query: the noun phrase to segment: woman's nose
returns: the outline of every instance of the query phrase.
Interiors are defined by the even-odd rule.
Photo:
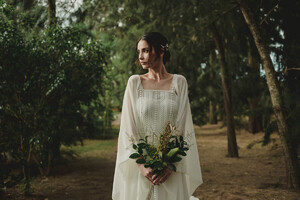
[[[142,60],[143,58],[143,57],[142,53],[139,53],[139,59]]]

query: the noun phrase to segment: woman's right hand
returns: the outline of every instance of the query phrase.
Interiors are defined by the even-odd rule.
[[[138,164],[139,169],[142,175],[145,177],[153,184],[152,175],[153,177],[152,170],[150,167],[146,168],[145,169],[144,164]]]

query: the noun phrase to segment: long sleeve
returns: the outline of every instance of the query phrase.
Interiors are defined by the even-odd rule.
[[[125,92],[123,100],[121,119],[120,129],[118,141],[118,150],[122,150],[126,149],[126,151],[118,151],[118,157],[117,164],[119,164],[129,159],[129,156],[132,151],[132,143],[135,142],[136,134],[136,119],[134,110],[134,106],[136,101],[136,93],[135,89],[134,76],[131,76],[128,81]]]
[[[192,118],[189,100],[188,95],[188,85],[186,79],[182,76],[178,76],[178,82],[177,86],[179,101],[179,106],[177,118],[176,122],[178,130],[183,133],[185,139],[188,143],[189,149],[187,152],[187,156],[183,157],[183,160],[179,164],[179,171],[183,172],[185,175],[189,195],[191,195],[198,186],[203,183],[202,177],[199,158],[197,145]]]
[[[135,103],[136,99],[136,80],[135,76],[131,76],[128,81],[125,92],[123,102],[120,128],[118,140],[118,147],[114,178],[113,189],[112,195],[113,199],[123,199],[120,196],[120,190],[124,190],[124,186],[125,182],[130,176],[134,176],[133,170],[137,170],[137,167],[135,161],[129,158],[130,155],[133,151],[132,147],[132,143],[134,143],[136,139],[136,124],[134,108]]]

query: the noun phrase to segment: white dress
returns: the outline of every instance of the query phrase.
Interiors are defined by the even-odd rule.
[[[139,139],[144,137],[153,133],[158,134],[163,132],[168,122],[176,126],[177,130],[183,133],[185,139],[189,145],[189,149],[186,156],[177,164],[177,171],[172,173],[170,177],[162,184],[158,186],[154,186],[153,194],[150,199],[157,200],[188,200],[194,191],[202,182],[202,178],[192,119],[188,95],[188,87],[186,79],[181,75],[174,74],[170,90],[151,90],[143,89],[139,75],[134,75],[129,78],[125,92],[123,103],[119,136],[118,141],[118,149],[113,186],[112,198],[115,200],[145,200],[151,187],[149,180],[142,176],[134,159],[128,157],[135,151],[132,147],[132,143],[136,143]]]

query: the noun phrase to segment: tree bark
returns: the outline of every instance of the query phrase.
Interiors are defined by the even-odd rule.
[[[49,27],[51,27],[55,26],[57,21],[56,20],[56,0],[48,0],[48,19]]]
[[[268,87],[270,94],[274,112],[277,120],[278,131],[281,139],[284,151],[286,167],[287,179],[287,183],[289,188],[300,189],[299,172],[299,166],[297,157],[295,153],[295,149],[293,149],[292,142],[290,138],[285,114],[283,108],[280,91],[279,84],[276,78],[275,71],[270,56],[269,52],[266,45],[264,44],[262,36],[259,30],[258,25],[254,18],[254,16],[252,12],[248,6],[245,0],[237,0],[245,20],[250,30],[253,37],[261,59],[265,71],[267,82]]]
[[[28,10],[32,8],[35,2],[34,0],[24,0],[23,3],[23,8],[24,10]]]
[[[209,102],[209,123],[212,124],[217,124],[217,115],[215,114],[216,112],[216,105],[211,99]]]
[[[258,104],[260,99],[260,97],[250,97],[252,98],[248,98],[249,109],[251,113],[249,116],[249,132],[254,134],[259,132],[262,131],[262,118],[260,114],[259,115],[255,114],[255,110],[258,108]]]
[[[232,111],[231,107],[231,96],[228,84],[227,76],[226,71],[226,66],[224,50],[221,39],[221,37],[218,32],[214,24],[212,26],[212,32],[214,41],[217,48],[221,71],[221,76],[223,92],[225,109],[226,115],[227,135],[228,143],[228,156],[231,157],[239,157],[238,152],[236,137],[234,126]]]
[[[250,113],[249,118],[248,124],[249,122],[249,132],[254,134],[259,132],[262,131],[262,117],[260,113],[258,114],[256,111],[259,106],[259,103],[261,96],[257,90],[251,94],[251,96],[247,99],[248,101]],[[260,68],[259,63],[256,58],[254,51],[254,45],[256,44],[251,44],[254,42],[248,40],[248,61],[249,71],[248,76],[250,79],[253,78],[255,82],[250,82],[254,84],[253,87],[258,89],[258,85],[256,81],[255,81],[258,76],[259,78],[260,74],[259,70]]]
[[[214,90],[213,85],[214,80],[215,82],[215,73],[213,69],[213,66],[216,58],[215,49],[212,49],[210,52],[209,61],[209,65],[211,70],[210,71],[210,86],[212,90]],[[210,100],[209,103],[209,123],[212,124],[217,124],[216,106],[216,103],[212,100]]]

